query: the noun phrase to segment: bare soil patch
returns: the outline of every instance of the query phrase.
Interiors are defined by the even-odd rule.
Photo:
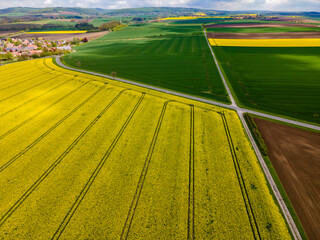
[[[19,32],[16,30],[12,30],[14,31],[0,31],[0,36],[9,36],[11,34]]]
[[[269,157],[294,208],[302,224],[309,239],[314,240],[319,239],[320,233],[320,146],[320,134],[297,128],[257,118],[254,118],[260,132],[269,150]]]
[[[226,33],[216,32],[218,33],[213,32],[209,32],[208,35],[209,38],[232,39],[288,39],[295,38],[293,39],[299,38],[303,39],[304,38],[320,38],[320,31],[318,32],[291,32],[271,33]]]
[[[301,23],[320,23],[320,21],[312,19],[296,18],[281,18],[276,20],[279,21],[292,22]]]
[[[291,23],[283,24],[266,23],[260,24],[262,23],[235,23],[233,24],[217,24],[207,25],[208,28],[215,28],[219,27],[220,28],[250,28],[269,27],[308,27],[317,27],[317,25],[305,24],[293,24],[295,23],[289,24]]]
[[[17,38],[28,39],[32,39],[38,37],[38,38],[41,37],[46,40],[55,41],[61,40],[70,41],[74,39],[72,38],[77,38],[82,39],[86,37],[88,40],[92,40],[102,36],[108,33],[108,31],[105,31],[101,32],[85,33],[67,34],[22,34],[18,36],[16,36]]]

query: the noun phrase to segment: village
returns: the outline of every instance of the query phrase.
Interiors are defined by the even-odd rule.
[[[59,40],[61,41],[53,41],[45,40],[40,38],[36,38],[31,40],[26,39],[10,38],[0,39],[0,61],[3,62],[25,60],[42,57],[45,57],[55,55],[60,55],[72,52],[72,47],[88,41],[87,39],[73,39],[73,41]]]

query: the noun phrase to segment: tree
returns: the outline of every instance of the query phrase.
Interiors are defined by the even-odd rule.
[[[79,23],[75,25],[75,29],[76,28],[79,30],[91,30],[96,29],[93,24],[88,24],[90,23],[82,22],[84,23]]]
[[[120,24],[120,21],[119,21],[109,21],[111,22],[103,23],[101,26],[100,24],[99,31],[113,30],[116,27],[122,24]]]
[[[115,78],[117,75],[117,74],[114,70],[113,72],[112,70],[111,75],[113,78],[114,80]]]
[[[5,59],[8,60],[12,60],[13,58],[13,57],[12,53],[8,52],[5,54]]]
[[[132,21],[135,21],[140,22],[144,20],[144,18],[139,17],[136,17],[132,18]]]
[[[18,45],[23,44],[19,41],[17,41],[13,44],[16,46],[20,46]]]
[[[73,38],[73,39],[70,43],[73,45],[79,45],[80,41],[80,39],[78,38]]]

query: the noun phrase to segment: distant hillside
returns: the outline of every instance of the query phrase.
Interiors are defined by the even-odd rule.
[[[212,10],[208,10],[192,8],[188,8],[168,7],[145,7],[143,8],[133,8],[114,10],[109,12],[109,14],[115,15],[118,14],[132,14],[130,15],[139,14],[157,15],[162,14],[182,14],[193,13],[204,12],[209,13],[207,12],[212,12]]]
[[[139,15],[143,14],[148,15],[174,14],[187,14],[200,12],[211,13],[215,13],[218,11],[207,10],[192,8],[185,8],[163,7],[155,7],[133,8],[112,10],[97,8],[83,8],[61,7],[39,8],[32,8],[16,7],[12,7],[14,8],[0,9],[0,15],[6,14],[10,14],[19,13],[27,15],[35,15],[48,14],[52,13],[52,14],[56,13],[60,15],[76,14],[83,15],[83,14],[92,15]]]
[[[67,7],[69,8],[61,7],[40,8],[15,7],[11,8],[3,9],[0,9],[0,14],[25,13],[23,14],[30,15],[39,15],[49,13],[58,13],[64,15],[73,14],[77,14],[82,15],[80,14],[96,15],[105,14],[111,11],[111,10],[104,9],[98,8],[77,8]]]
[[[57,7],[39,8],[17,7],[12,7],[14,8],[0,9],[0,15],[6,15],[10,16],[19,15],[34,15],[32,16],[51,15],[49,14],[65,16],[72,15],[107,15],[111,16],[120,15],[126,16],[147,15],[159,16],[160,15],[183,15],[196,13],[201,12],[205,13],[209,15],[216,14],[221,15],[226,14],[249,13],[257,13],[269,15],[271,14],[282,15],[292,15],[314,17],[320,17],[320,12],[285,12],[263,11],[258,10],[256,11],[222,11],[203,9],[192,8],[170,7],[153,7],[133,8],[112,10],[99,8],[89,8],[67,7]]]

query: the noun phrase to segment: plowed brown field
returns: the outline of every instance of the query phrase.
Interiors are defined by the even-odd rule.
[[[261,119],[255,118],[255,121],[262,136],[269,150],[269,157],[277,173],[294,208],[298,215],[307,235],[310,240],[314,240],[319,239],[320,233],[320,145],[320,134],[273,122]]]
[[[317,27],[317,25],[305,24],[282,24],[264,23],[235,23],[233,24],[216,24],[208,25],[205,27],[210,28],[222,28],[220,27],[227,28],[252,28],[271,27]]]
[[[233,33],[213,32],[209,32],[208,35],[209,38],[231,39],[288,39],[293,38],[291,39],[304,38],[320,38],[320,31],[318,32],[291,32],[271,33]]]
[[[38,38],[41,37],[46,40],[55,41],[60,40],[71,41],[74,39],[72,38],[77,38],[81,39],[86,38],[89,40],[92,40],[102,36],[109,32],[106,31],[101,32],[83,33],[79,33],[59,34],[49,34],[45,33],[41,34],[22,34],[16,37],[26,39],[32,39],[38,37]]]

